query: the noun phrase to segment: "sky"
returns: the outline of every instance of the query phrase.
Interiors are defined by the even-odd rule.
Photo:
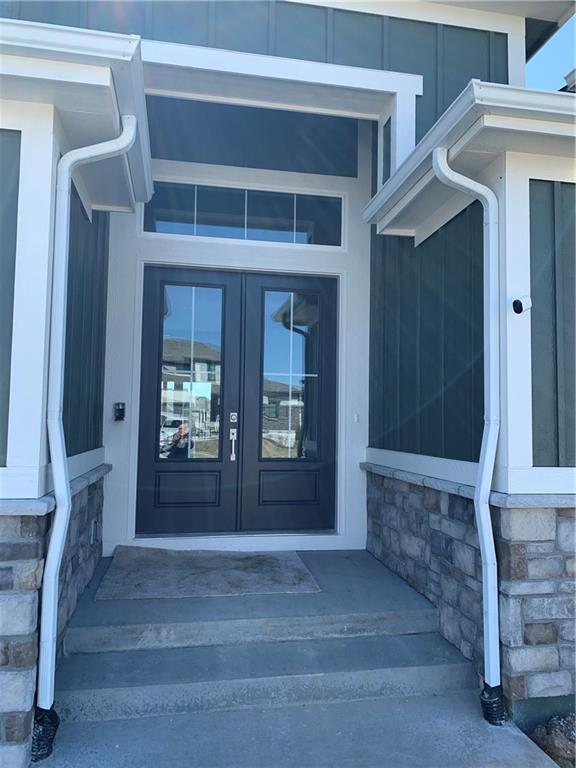
[[[576,21],[574,15],[535,55],[527,64],[526,71],[526,86],[530,88],[556,91],[565,85],[564,76],[576,66],[575,56],[576,40]]]

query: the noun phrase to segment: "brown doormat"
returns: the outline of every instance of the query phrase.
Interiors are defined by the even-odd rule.
[[[215,551],[176,551],[160,549],[118,546],[115,551],[111,564],[96,593],[96,600],[107,600],[206,597],[252,595],[259,594],[308,593],[320,592],[320,587],[296,552],[260,553],[246,553]]]

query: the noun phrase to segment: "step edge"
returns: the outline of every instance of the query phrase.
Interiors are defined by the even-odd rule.
[[[98,625],[67,628],[64,643],[65,653],[96,653],[116,650],[112,647],[96,647],[97,642],[107,641],[111,645],[119,645],[118,650],[138,650],[160,648],[195,647],[210,645],[236,645],[245,642],[269,642],[306,639],[324,632],[326,638],[351,637],[383,634],[387,636],[435,632],[438,627],[438,616],[436,608],[419,611],[405,611],[378,613],[346,614],[332,614],[326,617],[310,616],[214,620],[210,621],[156,622],[136,623],[120,625]],[[192,631],[207,638],[195,643],[193,637],[186,638],[187,642],[159,638],[159,632],[179,634]],[[138,634],[154,635],[146,646],[138,642]],[[286,632],[285,636],[280,637],[257,635],[266,629],[270,632]],[[210,633],[218,637],[218,643],[209,638]],[[243,630],[245,637],[238,638],[238,630]],[[131,641],[126,638],[127,634],[137,635]],[[226,632],[230,634],[229,638],[225,638]]]
[[[471,663],[465,660],[456,664],[422,665],[415,667],[400,667],[380,669],[279,676],[218,681],[226,690],[220,694],[210,689],[215,681],[106,688],[76,689],[57,691],[55,706],[64,722],[101,721],[183,713],[232,710],[315,702],[350,701],[398,696],[416,696],[476,689],[475,678]],[[150,703],[152,694],[167,694],[172,695],[172,702],[155,705],[145,710],[137,705],[127,714],[127,701],[112,702],[114,696],[129,696],[133,700],[138,695]],[[71,717],[66,707],[87,706],[80,700],[95,697],[101,699],[93,704],[93,708],[105,709],[109,717],[85,717],[77,714]],[[213,697],[212,703],[194,706],[179,704],[177,698],[194,693],[198,696]],[[251,701],[216,703],[218,696],[222,699],[236,695],[243,690],[256,698]],[[408,670],[419,678],[424,672],[431,680],[411,685],[401,674]],[[338,684],[347,688],[365,686],[364,693],[337,689]],[[316,688],[299,694],[298,686],[313,683]],[[270,699],[271,688],[281,689],[277,698]],[[386,690],[376,692],[376,686],[388,686]]]

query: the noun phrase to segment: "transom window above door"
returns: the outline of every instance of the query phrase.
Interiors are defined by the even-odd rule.
[[[156,182],[154,196],[144,209],[144,232],[289,243],[305,245],[340,246],[342,241],[342,197],[324,195],[271,191],[203,185]]]

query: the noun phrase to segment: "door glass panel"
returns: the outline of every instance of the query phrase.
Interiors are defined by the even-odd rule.
[[[159,417],[159,457],[166,460],[219,459],[219,444],[221,413],[222,289],[184,285],[164,285],[161,387],[161,411]]]
[[[262,382],[261,455],[263,459],[318,459],[317,427],[318,417],[319,314],[318,298],[316,294],[279,291],[265,291],[263,327],[263,369]]]

